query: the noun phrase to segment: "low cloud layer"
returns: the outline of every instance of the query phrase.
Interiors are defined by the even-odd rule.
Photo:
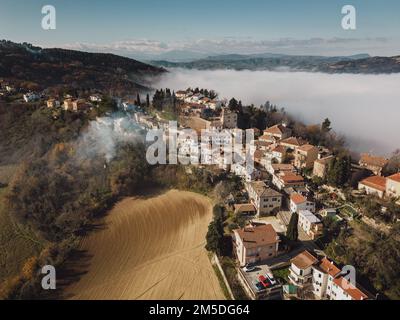
[[[202,87],[216,90],[222,98],[228,98],[235,97],[247,104],[261,105],[268,100],[291,113],[307,123],[321,123],[326,116],[331,120],[334,130],[345,135],[350,145],[355,151],[364,152],[374,152],[379,154],[388,155],[400,146],[400,74],[388,75],[335,75],[316,73],[295,72],[243,71],[223,70],[215,71],[179,70],[173,70],[156,85],[160,87],[168,87],[176,90],[189,87]]]

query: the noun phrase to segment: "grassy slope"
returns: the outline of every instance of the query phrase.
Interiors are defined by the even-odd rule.
[[[34,233],[27,229],[16,223],[13,218],[9,216],[4,206],[4,199],[7,189],[5,188],[0,188],[0,282],[6,278],[18,274],[26,259],[38,253],[42,247],[43,243],[41,241]]]

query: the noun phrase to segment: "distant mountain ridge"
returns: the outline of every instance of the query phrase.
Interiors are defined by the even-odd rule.
[[[333,57],[325,56],[301,55],[294,55],[274,53],[260,53],[256,54],[233,54],[217,55],[209,56],[205,59],[214,60],[242,60],[258,58],[266,58],[264,59],[273,58],[282,58],[291,59],[289,58],[297,59],[306,58],[335,60],[352,60],[357,59],[368,58],[371,56],[368,54],[360,54],[348,56],[331,56]]]
[[[165,69],[147,64],[128,58],[112,54],[100,53],[90,53],[78,51],[54,48],[55,49],[45,49],[26,43],[19,44],[9,41],[2,40],[0,43],[0,77],[8,81],[31,82],[36,84],[41,87],[66,86],[89,88],[124,90],[144,90],[148,89],[147,77],[156,76],[165,72]]]
[[[321,56],[302,56],[279,54],[266,53],[262,54],[245,55],[237,54],[210,56],[204,59],[196,60],[189,62],[151,61],[152,64],[168,68],[180,68],[204,70],[231,69],[229,70],[249,70],[253,71],[260,70],[267,70],[271,71],[283,68],[288,68],[295,71],[306,71],[332,73],[361,73],[365,74],[394,73],[400,72],[400,56],[392,57],[372,57],[367,54],[360,54],[349,56],[335,56],[331,57]]]

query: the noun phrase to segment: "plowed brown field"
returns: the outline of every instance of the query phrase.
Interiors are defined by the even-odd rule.
[[[106,218],[106,228],[93,233],[82,242],[82,249],[87,250],[89,254],[93,255],[87,272],[79,281],[67,288],[66,293],[74,299],[193,299],[197,300],[208,299],[225,299],[204,247],[207,228],[212,218],[212,205],[208,198],[192,193],[173,190],[150,199],[129,198],[119,202]]]

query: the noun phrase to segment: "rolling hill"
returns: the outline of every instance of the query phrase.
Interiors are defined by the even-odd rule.
[[[19,44],[9,41],[1,40],[0,45],[0,78],[9,82],[16,83],[22,87],[30,87],[34,89],[43,89],[51,87],[85,88],[103,90],[130,91],[146,91],[151,85],[151,77],[164,73],[164,69],[146,64],[132,59],[111,54],[99,53],[91,53],[62,49],[45,49],[26,43]]]
[[[327,57],[323,56],[300,56],[265,53],[267,54],[245,55],[231,54],[227,55],[211,56],[204,59],[196,60],[189,62],[151,61],[152,64],[168,68],[180,68],[204,70],[230,69],[233,70],[250,70],[254,71],[261,70],[274,70],[282,68],[287,68],[296,71],[306,71],[332,73],[360,73],[367,74],[390,73],[396,73],[400,72],[400,56],[394,57],[371,57],[366,54],[362,54],[350,56]]]

